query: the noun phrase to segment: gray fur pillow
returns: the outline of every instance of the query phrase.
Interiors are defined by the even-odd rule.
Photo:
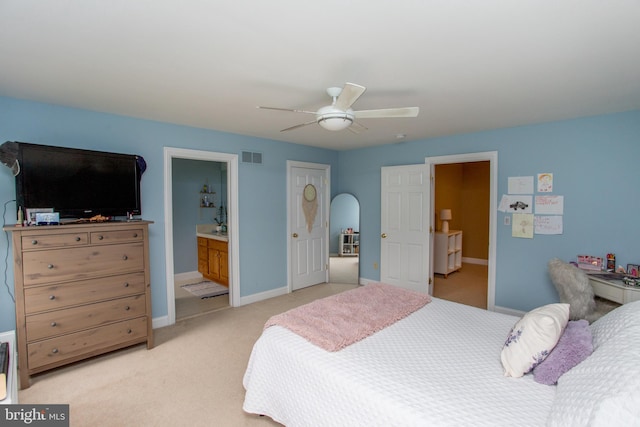
[[[548,266],[549,274],[552,281],[558,292],[561,302],[570,304],[570,311],[569,320],[576,320],[589,318],[594,312],[596,308],[595,304],[594,293],[587,275],[584,271],[573,265],[556,258],[549,260]]]

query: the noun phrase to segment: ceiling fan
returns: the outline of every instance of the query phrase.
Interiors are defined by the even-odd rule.
[[[417,117],[419,112],[419,107],[412,107],[364,110],[354,111],[351,107],[366,90],[364,86],[346,82],[343,88],[335,87],[331,87],[326,90],[328,95],[333,99],[332,104],[323,107],[316,111],[311,111],[271,107],[259,106],[256,108],[310,114],[316,115],[314,120],[286,128],[281,130],[281,132],[288,131],[316,123],[327,130],[336,131],[347,129],[355,133],[368,129],[354,119],[383,118]]]

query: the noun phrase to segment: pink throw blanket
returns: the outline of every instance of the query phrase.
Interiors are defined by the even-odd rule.
[[[303,337],[312,343],[328,351],[337,351],[370,335],[402,319],[427,304],[431,299],[429,295],[382,283],[374,283],[320,299],[271,317],[266,323],[264,328],[276,325],[282,326]]]

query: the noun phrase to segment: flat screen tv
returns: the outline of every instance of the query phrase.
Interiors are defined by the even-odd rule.
[[[18,143],[18,159],[20,170],[15,180],[17,205],[24,209],[51,208],[60,214],[60,218],[88,218],[98,215],[109,217],[133,215],[141,215],[140,188],[141,167],[145,163],[139,156],[26,143]]]

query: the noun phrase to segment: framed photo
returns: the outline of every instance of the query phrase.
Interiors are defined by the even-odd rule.
[[[640,275],[640,265],[632,264],[627,264],[627,274],[630,276],[635,277],[639,277]]]
[[[26,213],[25,218],[27,222],[27,225],[35,225],[36,223],[36,213],[52,213],[54,212],[53,208],[26,208]]]

